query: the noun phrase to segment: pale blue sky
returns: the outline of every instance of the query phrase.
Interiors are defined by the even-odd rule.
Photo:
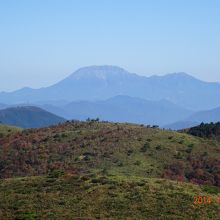
[[[132,72],[139,73],[143,75],[162,74],[182,71],[187,72],[201,79],[209,81],[220,81],[220,1],[216,0],[18,0],[0,0],[0,91],[4,90],[8,91],[27,86],[35,88],[52,84],[68,75],[80,67],[91,65],[98,65],[107,64],[120,66]]]

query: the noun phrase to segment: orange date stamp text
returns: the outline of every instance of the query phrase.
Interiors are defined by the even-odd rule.
[[[204,205],[208,204],[207,205],[212,203],[216,203],[220,204],[220,196],[195,196],[194,195],[193,204],[198,205],[202,205],[206,204]]]

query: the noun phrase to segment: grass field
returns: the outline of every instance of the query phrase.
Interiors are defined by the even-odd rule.
[[[142,125],[113,123],[92,121],[88,122],[80,122],[74,121],[47,128],[38,129],[18,130],[5,131],[3,136],[0,140],[0,219],[21,219],[25,220],[38,219],[205,219],[220,219],[220,202],[214,200],[220,197],[219,181],[220,173],[219,165],[220,151],[220,143],[214,139],[204,139],[186,134],[155,128],[149,128]],[[199,204],[194,204],[194,197],[199,197],[212,198]]]
[[[180,183],[173,181],[163,179],[149,178],[142,178],[119,176],[99,176],[92,174],[93,175],[79,176],[45,177],[35,177],[15,178],[2,180],[0,186],[0,219],[96,219],[205,219],[220,219],[220,204],[213,200],[210,204],[194,205],[194,196],[204,195],[203,196],[211,195],[213,199],[220,194],[219,189],[211,188],[219,191],[213,194],[207,193],[207,188],[187,183]]]

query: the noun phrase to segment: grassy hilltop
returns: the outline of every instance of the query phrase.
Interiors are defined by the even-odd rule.
[[[11,134],[18,132],[22,130],[21,128],[13,127],[15,126],[10,126],[2,124],[0,124],[0,138],[2,138]]]
[[[154,128],[148,128],[141,125],[100,122],[95,121],[83,122],[72,121],[60,125],[39,129],[31,129],[20,131],[0,138],[0,175],[2,179],[0,186],[0,219],[91,219],[147,219],[203,219],[220,218],[220,204],[213,200],[210,204],[194,205],[194,196],[206,196],[210,195],[215,199],[220,193],[219,187],[220,183],[220,143],[214,139],[204,139],[186,134]]]

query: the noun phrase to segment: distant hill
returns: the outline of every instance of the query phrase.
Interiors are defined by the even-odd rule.
[[[158,101],[163,99],[168,100],[180,106],[194,110],[209,109],[214,108],[220,105],[220,96],[216,96],[216,94],[220,94],[220,84],[216,83],[204,82],[193,77],[185,73],[175,73],[162,76],[156,76],[146,77],[131,73],[121,68],[113,66],[90,66],[78,70],[65,79],[49,87],[37,89],[25,88],[12,92],[0,92],[0,102],[8,104],[42,102],[47,100],[51,100],[55,101],[64,99],[69,102],[80,100],[104,100],[119,95],[125,95],[150,100],[154,100]]]
[[[125,96],[117,96],[106,100],[100,101],[76,101],[63,106],[42,105],[41,107],[48,111],[53,112],[53,113],[69,119],[73,119],[84,120],[88,118],[99,118],[102,120],[106,120],[116,122],[123,122],[140,123],[154,125],[162,125],[186,118],[192,113],[192,111],[185,109],[165,100],[155,101],[151,101],[133,97]]]
[[[183,121],[179,121],[169,124],[164,125],[166,126],[162,126],[162,127],[167,129],[178,130],[188,128],[195,126],[199,124],[199,122],[188,121],[182,120]]]
[[[24,106],[20,107],[9,108],[1,110],[0,111],[0,121],[2,124],[13,125],[18,127],[27,128],[34,128],[45,127],[51,125],[60,123],[65,121],[65,119],[48,112],[40,108],[31,106]]]
[[[220,107],[214,109],[203,111],[199,111],[194,113],[190,116],[181,121],[178,121],[174,123],[164,126],[166,128],[170,128],[176,130],[185,128],[189,128],[198,125],[203,122],[203,123],[207,123],[214,122],[212,123],[219,122],[220,120]]]
[[[220,121],[220,107],[213,109],[204,111],[200,111],[193,114],[189,117],[188,116],[188,120],[192,121],[196,121],[201,123],[202,122],[207,123],[212,122],[216,122]]]

